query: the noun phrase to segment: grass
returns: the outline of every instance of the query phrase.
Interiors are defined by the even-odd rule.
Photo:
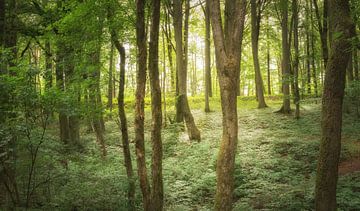
[[[320,116],[321,110],[319,104],[304,104],[301,108],[301,119],[297,120],[290,115],[284,115],[273,112],[280,108],[281,102],[277,99],[268,99],[268,109],[256,109],[256,102],[250,98],[243,99],[238,98],[239,139],[236,159],[235,182],[235,197],[234,210],[312,210],[314,202],[314,183],[320,136]],[[164,151],[163,168],[166,210],[211,210],[216,186],[216,159],[222,132],[221,110],[218,98],[212,98],[211,104],[212,112],[208,113],[203,112],[203,102],[201,98],[190,98],[190,104],[193,109],[193,114],[202,136],[201,142],[189,142],[184,124],[169,124],[163,130],[163,147]],[[126,176],[120,144],[120,131],[114,121],[108,120],[106,124],[106,140],[108,152],[108,157],[103,161],[100,156],[100,150],[95,141],[94,134],[82,130],[83,152],[65,153],[69,162],[67,170],[58,165],[54,167],[61,170],[61,177],[53,181],[49,202],[43,206],[50,209],[95,209],[126,210]],[[360,173],[354,173],[340,177],[338,187],[338,201],[340,210],[353,210],[360,209]],[[360,154],[360,121],[351,115],[344,115],[342,160],[348,160]],[[151,153],[150,141],[151,117],[149,108],[146,108],[146,146],[148,167],[150,167]],[[52,148],[42,151],[42,155],[52,162],[57,163],[56,158],[64,156],[64,151]],[[132,105],[128,105],[128,120],[130,140],[134,139]],[[141,192],[137,188],[137,207],[141,210]],[[133,160],[133,165],[136,171],[136,164],[134,154],[134,143],[130,143]],[[174,115],[174,107],[168,102],[168,115]],[[48,154],[56,154],[51,159]]]

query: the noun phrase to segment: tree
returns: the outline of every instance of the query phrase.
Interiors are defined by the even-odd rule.
[[[286,114],[288,114],[291,112],[290,103],[290,89],[289,84],[291,80],[290,79],[290,49],[288,35],[289,35],[288,24],[288,1],[286,0],[282,0],[278,3],[280,4],[281,15],[281,19],[282,41],[282,60],[281,64],[282,76],[282,82],[283,100],[283,104],[279,112]]]
[[[216,171],[217,177],[217,184],[215,202],[215,210],[222,210],[226,211],[232,209],[232,202],[233,198],[235,158],[238,134],[237,103],[237,89],[238,83],[239,67],[241,35],[244,25],[246,9],[246,0],[226,0],[224,14],[226,14],[223,28],[222,24],[222,20],[219,0],[206,0],[210,5],[211,22],[215,47],[216,61],[217,68],[219,79],[223,120],[223,132],[222,139],[218,155]]]
[[[147,49],[146,44],[145,21],[145,0],[136,0],[136,32],[137,56],[137,65],[138,63],[136,86],[135,118],[134,129],[135,127],[135,141],[137,164],[138,170],[137,170],[140,183],[140,188],[142,192],[143,202],[143,207],[145,211],[150,210],[151,203],[150,188],[148,179],[147,172],[145,157],[144,130],[144,116],[145,118],[144,109],[144,101],[146,81],[146,67]]]
[[[263,80],[261,74],[258,51],[259,45],[260,26],[262,13],[266,3],[266,0],[251,0],[251,37],[252,49],[253,59],[255,74],[256,93],[258,104],[258,108],[263,108],[267,107],[264,96],[264,89]]]
[[[336,191],[338,176],[338,168],[341,146],[342,111],[343,100],[345,84],[346,68],[350,57],[351,39],[354,35],[351,29],[353,25],[350,13],[349,4],[349,0],[329,0],[329,20],[331,33],[338,36],[333,36],[331,42],[331,50],[325,74],[324,88],[322,101],[322,115],[321,119],[322,137],[321,139],[316,178],[315,197],[315,209],[321,211],[336,210],[337,205],[336,198]]]
[[[294,97],[294,102],[296,107],[295,110],[295,117],[297,120],[300,116],[300,98],[298,81],[299,79],[299,52],[299,37],[298,33],[299,17],[298,0],[293,0],[292,3],[293,20],[294,28],[293,27],[294,33],[294,50],[295,52],[293,64],[294,80],[294,92],[295,90]]]
[[[181,0],[174,0],[173,5],[173,13],[174,25],[176,48],[176,66],[178,79],[179,93],[176,100],[177,102],[176,108],[177,112],[176,118],[178,122],[182,122],[182,117],[184,117],[189,136],[190,140],[201,140],[200,132],[196,126],[193,116],[192,116],[187,97],[187,71],[186,67],[187,59],[185,59],[187,56],[187,50],[183,48],[183,37],[182,33],[183,29],[182,24],[182,5]]]
[[[151,210],[163,210],[163,199],[164,195],[163,190],[162,167],[162,154],[163,156],[162,145],[161,133],[162,123],[162,116],[161,91],[159,77],[159,35],[160,13],[160,0],[151,0],[151,27],[150,32],[149,55],[149,74],[151,91],[152,125],[151,137],[152,147],[152,164],[151,168],[152,172],[151,200]]]
[[[205,33],[205,112],[210,112],[209,97],[210,97],[212,93],[211,88],[211,54],[210,56],[211,51],[210,48],[211,42],[210,38],[211,34],[210,15],[210,5],[206,2],[204,11],[205,17],[206,32]]]

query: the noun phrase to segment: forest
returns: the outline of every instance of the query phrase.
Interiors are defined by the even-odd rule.
[[[360,81],[359,76],[360,54],[360,2],[355,0],[0,0],[0,210],[116,210],[173,211],[214,210],[219,211],[242,210],[315,210],[319,211],[360,210]]]

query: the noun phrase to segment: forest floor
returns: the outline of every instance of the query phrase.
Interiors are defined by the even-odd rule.
[[[320,136],[320,104],[309,103],[301,105],[301,117],[298,121],[291,115],[285,115],[274,113],[280,106],[281,101],[268,99],[268,108],[258,110],[254,100],[243,98],[238,101],[239,138],[236,161],[235,180],[235,193],[236,201],[234,205],[234,210],[312,210],[313,206],[315,175]],[[185,127],[181,124],[168,124],[163,130],[163,167],[165,202],[166,210],[182,211],[187,210],[211,210],[216,186],[216,161],[219,144],[222,134],[221,109],[217,98],[213,98],[211,102],[213,112],[207,113],[203,112],[203,101],[195,98],[189,98],[195,120],[201,132],[202,138],[200,142],[189,142]],[[54,181],[53,188],[46,194],[50,197],[47,207],[54,207],[65,209],[115,210],[126,210],[126,175],[124,167],[120,142],[120,131],[115,121],[109,119],[106,123],[106,137],[108,156],[101,160],[99,147],[96,143],[94,134],[82,130],[83,151],[67,154],[68,164],[62,171],[62,177]],[[354,115],[344,114],[340,175],[338,186],[338,198],[339,210],[360,210],[360,174],[359,170],[360,144],[360,120]],[[150,166],[151,154],[150,139],[151,121],[150,108],[146,108],[146,154],[148,166]],[[42,151],[43,156],[49,156],[55,160],[64,156],[64,151],[59,149],[59,144],[50,143],[48,149]],[[130,140],[133,140],[133,115],[129,109],[128,120]],[[137,205],[141,211],[141,197],[140,190],[136,189]],[[169,116],[173,115],[173,106],[168,106]],[[134,170],[136,170],[135,157],[132,153]],[[134,153],[134,143],[131,143],[131,152]],[[61,168],[60,164],[56,168]]]

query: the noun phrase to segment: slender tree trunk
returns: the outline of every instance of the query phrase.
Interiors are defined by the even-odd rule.
[[[336,210],[337,206],[336,199],[336,191],[338,175],[338,168],[341,146],[342,111],[343,98],[344,94],[346,69],[350,56],[349,48],[351,47],[351,39],[353,35],[350,29],[352,28],[352,21],[350,13],[349,4],[349,0],[329,0],[329,10],[330,28],[333,33],[342,34],[332,40],[330,57],[326,69],[323,95],[322,102],[322,135],[317,170],[315,194],[315,209],[319,211],[331,211]]]
[[[313,2],[315,9],[315,13],[317,21],[318,28],[320,36],[321,46],[323,60],[325,69],[327,64],[329,54],[328,51],[328,43],[327,39],[328,33],[328,25],[327,21],[328,17],[328,1],[326,0],[323,1],[323,12],[322,21],[320,14],[317,2],[317,0],[313,0]],[[313,23],[312,20],[311,23]]]
[[[138,170],[138,175],[143,198],[143,207],[145,211],[151,210],[151,204],[150,187],[147,174],[147,170],[145,158],[144,131],[144,120],[145,116],[144,111],[144,101],[146,81],[146,72],[147,50],[146,43],[145,20],[145,0],[136,0],[136,29],[137,57],[137,62],[138,66],[137,73],[135,111],[135,121],[134,125],[135,129],[135,140],[137,163]]]
[[[47,40],[45,43],[45,50],[46,48],[45,57],[45,72],[44,76],[45,80],[45,90],[47,90],[48,91],[52,86],[53,79],[52,74],[52,59],[50,55],[49,55],[51,52],[50,42]]]
[[[100,47],[98,47],[96,52],[92,52],[90,60],[91,60],[92,64],[95,68],[90,74],[91,78],[91,84],[89,90],[89,102],[93,105],[95,110],[93,112],[92,110],[91,119],[92,127],[97,139],[98,144],[100,145],[101,150],[101,154],[104,158],[105,157],[107,153],[105,143],[103,123],[102,116],[102,107],[100,90],[99,86],[100,80]]]
[[[56,85],[58,89],[62,92],[66,91],[65,90],[64,81],[64,66],[65,60],[64,62],[65,51],[63,47],[62,48],[63,44],[64,43],[60,42],[56,45],[58,45],[57,53],[56,72]],[[64,111],[60,108],[59,113],[59,123],[60,135],[60,139],[63,143],[68,144],[70,139],[69,134],[69,127],[68,118]]]
[[[281,22],[282,34],[282,63],[281,67],[282,71],[283,87],[283,103],[282,107],[279,111],[285,114],[289,114],[291,112],[290,103],[290,89],[289,85],[290,81],[290,48],[288,40],[288,1],[286,0],[282,0],[280,1],[281,7],[281,14],[282,18]]]
[[[348,63],[347,66],[347,82],[349,83],[353,81],[354,79],[353,65],[352,52],[350,54],[350,58]]]
[[[258,44],[260,30],[261,16],[261,10],[259,7],[263,6],[256,0],[251,0],[251,32],[252,50],[253,60],[254,64],[255,76],[256,94],[258,103],[258,108],[263,108],[267,107],[266,103],[265,102],[263,86],[263,82],[261,74],[259,59],[258,48],[259,42]]]
[[[176,47],[176,63],[178,79],[179,89],[179,94],[177,98],[177,123],[181,120],[182,115],[184,117],[188,132],[190,140],[201,140],[200,132],[196,126],[188,103],[187,94],[187,71],[186,66],[187,59],[184,59],[183,53],[182,34],[182,9],[181,0],[174,0],[174,13],[173,17],[174,19],[174,24]],[[185,58],[187,57],[186,51],[184,52]]]
[[[167,74],[166,67],[166,53],[165,40],[164,33],[162,34],[163,54],[163,71],[162,84],[163,102],[163,109],[164,113],[163,118],[163,126],[166,127],[167,123],[167,119],[166,102],[166,78],[167,80],[166,75]],[[171,72],[170,73],[171,75]]]
[[[210,36],[211,32],[210,19],[210,6],[207,1],[205,5],[205,12],[204,10],[205,16],[205,27],[206,25],[205,34],[205,112],[210,112],[210,108],[209,101],[211,85],[211,58],[210,51],[211,40]]]
[[[315,97],[318,97],[318,83],[317,72],[317,68],[315,62],[316,58],[315,57],[316,53],[315,50],[315,37],[314,26],[312,25],[310,25],[310,29],[311,37],[310,35],[311,43],[311,64],[313,71],[313,80],[315,95]],[[310,3],[310,23],[312,23],[314,22],[313,13],[313,4],[311,0]]]
[[[294,72],[294,91],[295,91],[294,95],[295,107],[296,105],[295,113],[295,117],[296,119],[300,118],[300,100],[299,87],[298,83],[299,77],[299,38],[298,33],[299,17],[298,0],[293,0],[292,3],[292,8],[294,24],[294,49],[295,51],[293,68]]]
[[[109,64],[108,81],[108,92],[107,96],[108,100],[107,106],[112,112],[113,104],[113,71],[114,73],[113,69],[114,51],[114,45],[115,44],[111,43],[110,58]]]
[[[112,51],[114,51],[114,47],[116,48],[119,54],[120,58],[120,63],[119,86],[119,90],[117,100],[118,98],[118,115],[120,122],[120,127],[122,138],[122,146],[124,158],[124,165],[126,169],[127,176],[129,185],[128,190],[128,199],[129,201],[128,210],[132,211],[136,211],[135,200],[135,181],[132,163],[130,148],[130,143],[129,139],[127,121],[124,102],[125,82],[125,72],[126,58],[126,54],[124,46],[120,43],[118,35],[116,31],[112,28],[112,24],[114,20],[114,12],[115,12],[113,8],[109,7],[107,11],[108,13],[108,20],[110,23],[109,27],[111,36],[112,44]],[[113,52],[110,55],[114,55],[117,53]],[[113,94],[113,89],[111,89],[111,94]],[[109,62],[112,63],[113,59]]]
[[[128,131],[127,120],[124,105],[124,101],[125,79],[125,51],[124,47],[120,44],[121,43],[117,41],[117,49],[120,55],[120,75],[119,82],[118,103],[118,107],[120,123],[120,127],[122,136],[122,145],[124,157],[124,165],[126,169],[127,176],[129,184],[128,193],[129,206],[129,210],[135,211],[135,183],[133,169],[131,160],[131,156],[129,142]],[[113,39],[117,40],[114,36]]]
[[[358,51],[357,49],[353,49],[353,56],[354,72],[354,76],[355,80],[357,80],[358,82],[359,78],[359,66],[358,55]]]
[[[207,0],[207,4],[211,2],[210,6],[211,22],[215,46],[216,62],[218,72],[220,88],[223,119],[223,133],[219,151],[216,170],[217,174],[217,187],[215,201],[215,210],[230,211],[232,208],[234,181],[235,157],[237,145],[238,126],[237,111],[237,94],[240,52],[240,37],[243,30],[246,10],[246,0],[240,1],[225,0],[225,25],[223,29],[219,0]]]

